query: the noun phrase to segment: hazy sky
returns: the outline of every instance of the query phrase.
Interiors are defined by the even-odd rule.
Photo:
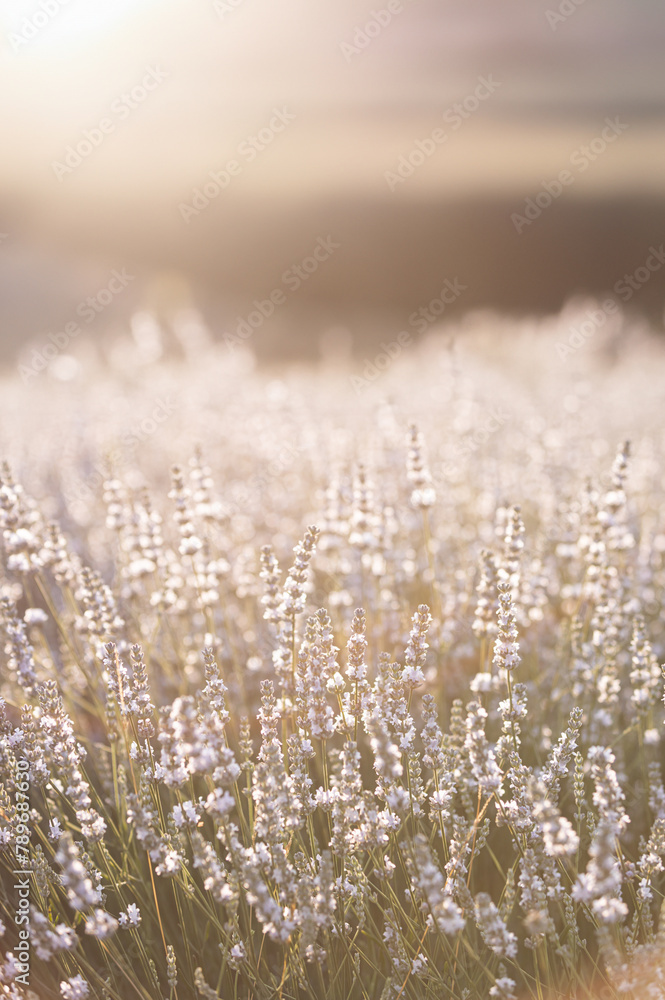
[[[470,274],[468,303],[556,307],[576,287],[602,290],[627,268],[637,266],[652,241],[662,239],[665,204],[665,7],[658,0],[458,0],[41,0],[15,0],[0,5],[0,300],[9,303],[0,321],[16,340],[64,319],[83,290],[94,287],[114,265],[169,272],[167,283],[180,287],[197,280],[214,292],[262,295],[287,265],[303,256],[318,237],[336,227],[345,248],[302,292],[332,301],[417,304],[435,290],[441,274]],[[575,151],[598,139],[609,120],[622,123],[621,133],[583,170],[528,240],[517,240],[510,214],[568,166]],[[182,216],[211,178],[211,172],[228,180],[199,215]],[[408,157],[421,159],[409,176],[390,180]],[[642,299],[657,292],[652,282]]]
[[[648,185],[661,191],[665,181],[661,112],[665,95],[665,17],[659,1],[587,0],[568,17],[556,19],[557,3],[528,0],[409,0],[360,52],[347,49],[382,3],[314,3],[308,0],[184,0],[69,0],[44,24],[39,2],[5,3],[0,15],[3,156],[0,168],[4,191],[28,206],[36,200],[47,213],[98,198],[169,203],[225,164],[242,141],[266,125],[273,107],[287,107],[296,119],[234,184],[235,197],[278,196],[301,197],[383,187],[383,174],[395,159],[439,124],[442,112],[474,92],[479,77],[491,75],[499,87],[464,124],[464,141],[450,143],[443,156],[433,157],[403,193],[412,197],[433,190],[521,188],[534,175],[557,166],[567,151],[595,135],[608,111],[629,115],[631,132],[591,179],[595,189]],[[103,119],[120,97],[140,83],[149,68],[157,68],[168,77],[116,125],[97,150],[67,180],[54,177],[52,163]]]

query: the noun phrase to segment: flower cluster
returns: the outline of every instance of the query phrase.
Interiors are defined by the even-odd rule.
[[[29,432],[0,433],[11,462],[0,469],[0,996],[13,1000],[282,998],[356,1000],[553,998],[628,1000],[662,997],[665,875],[665,784],[663,780],[665,549],[659,393],[641,378],[645,363],[662,379],[665,350],[645,337],[624,378],[580,352],[581,375],[553,376],[544,335],[509,364],[495,365],[472,332],[454,353],[435,335],[399,360],[360,398],[332,373],[252,370],[242,350],[231,359],[207,345],[176,373],[169,364],[96,373],[72,393],[7,389]],[[182,427],[123,448],[123,428],[155,386],[181,395]],[[490,405],[511,407],[511,421],[485,444],[472,428]],[[72,491],[94,468],[105,469],[98,487]],[[25,939],[32,950],[29,984],[21,971]]]

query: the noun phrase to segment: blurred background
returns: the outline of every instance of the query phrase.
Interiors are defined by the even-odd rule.
[[[333,0],[66,0],[15,0],[0,7],[0,135],[0,362],[9,369],[68,326],[96,350],[129,324],[147,340],[157,323],[174,344],[210,331],[233,346],[247,337],[259,358],[271,361],[371,354],[373,347],[406,331],[416,339],[434,322],[493,309],[514,317],[553,313],[576,296],[613,297],[661,328],[665,269],[654,254],[665,241],[665,8],[660,0]]]

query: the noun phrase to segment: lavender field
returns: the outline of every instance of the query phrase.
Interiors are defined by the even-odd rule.
[[[392,336],[370,357],[285,369],[257,367],[250,347],[198,340],[179,361],[155,360],[128,338],[119,340],[104,365],[64,354],[32,377],[4,377],[1,444],[0,709],[0,996],[19,1000],[348,1000],[551,1000],[555,998],[651,1000],[665,996],[663,706],[665,565],[663,400],[665,343],[644,325],[615,314],[588,336],[583,305],[558,317],[518,323],[480,314],[463,329],[397,347]]]

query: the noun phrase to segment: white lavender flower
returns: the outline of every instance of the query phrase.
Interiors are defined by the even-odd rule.
[[[15,606],[9,598],[3,596],[0,600],[0,621],[7,636],[5,651],[7,655],[7,665],[10,671],[14,672],[18,683],[27,695],[33,694],[38,680],[33,648],[27,636],[26,625],[18,616]]]
[[[517,996],[516,989],[516,984],[514,980],[507,976],[500,976],[495,981],[494,985],[490,988],[489,995],[494,1000],[516,1000]]]
[[[497,613],[498,633],[494,645],[493,663],[499,671],[503,670],[510,671],[515,669],[520,661],[519,652],[519,645],[516,640],[518,636],[514,607],[509,581],[500,579],[497,585],[499,606]]]
[[[496,634],[497,630],[496,622],[498,609],[497,594],[497,566],[496,557],[488,549],[482,549],[481,554],[481,568],[479,581],[476,587],[477,599],[475,610],[475,615],[472,627],[475,634],[479,639],[490,638]]]
[[[415,897],[419,902],[428,923],[442,933],[449,935],[454,935],[464,928],[465,922],[462,912],[446,888],[446,879],[440,868],[435,862],[425,837],[418,833],[412,840],[403,845],[412,887]]]
[[[90,995],[89,985],[80,974],[60,983],[60,992],[66,1000],[83,1000]]]
[[[257,838],[272,844],[282,843],[292,829],[296,829],[302,822],[301,808],[293,787],[293,779],[286,773],[281,742],[277,732],[280,718],[275,699],[272,681],[263,681],[262,686],[262,706],[258,716],[261,723],[262,741],[258,756],[258,763],[252,774],[252,797],[255,807],[254,829]]]
[[[81,860],[79,849],[69,834],[65,833],[60,838],[56,855],[56,861],[62,868],[62,883],[66,890],[68,901],[74,910],[84,911],[100,902],[102,897],[100,886],[94,884],[85,865]]]
[[[592,910],[601,923],[610,924],[620,920],[629,912],[626,904],[620,897],[623,880],[620,864],[616,852],[617,838],[630,820],[623,810],[624,796],[613,768],[614,755],[607,747],[591,747],[588,756],[595,785],[593,800],[600,816],[589,851],[589,860],[585,872],[580,874],[573,889],[573,899],[590,904]]]
[[[113,935],[118,930],[118,921],[110,914],[101,908],[97,907],[92,912],[86,919],[84,929],[86,934],[90,935],[102,940]]]
[[[48,961],[59,951],[70,951],[76,947],[78,940],[75,930],[63,922],[53,923],[43,914],[33,906],[30,910],[30,943],[38,958],[44,961]]]
[[[425,723],[421,731],[421,738],[424,750],[423,763],[435,771],[442,769],[445,763],[445,757],[442,746],[443,742],[443,735],[437,720],[437,713],[434,699],[431,694],[424,694],[422,701],[422,716]]]
[[[514,958],[517,954],[517,936],[507,928],[495,904],[487,893],[481,892],[475,896],[474,906],[476,923],[486,944],[497,956],[502,957]]]
[[[423,604],[419,606],[418,611],[412,616],[412,626],[405,654],[405,664],[402,674],[402,680],[408,692],[416,687],[424,683],[425,677],[422,668],[425,662],[426,651],[428,647],[425,637],[432,620],[428,606]]]
[[[127,906],[126,910],[121,912],[118,917],[118,924],[125,927],[135,927],[139,925],[141,921],[141,911],[135,903],[131,903]]]
[[[464,743],[464,750],[469,762],[473,778],[479,788],[487,794],[501,794],[503,775],[496,761],[495,753],[490,746],[485,733],[485,723],[488,714],[478,701],[468,703],[465,726],[466,732]]]
[[[424,443],[423,438],[416,425],[412,424],[409,430],[408,441],[407,466],[407,478],[412,488],[411,497],[411,505],[417,508],[430,508],[436,501],[436,493],[431,475],[424,452]]]
[[[531,791],[534,800],[533,813],[541,832],[545,851],[548,856],[555,858],[573,854],[577,851],[579,844],[579,837],[568,819],[561,814],[547,795],[547,789],[545,783],[535,783]]]

